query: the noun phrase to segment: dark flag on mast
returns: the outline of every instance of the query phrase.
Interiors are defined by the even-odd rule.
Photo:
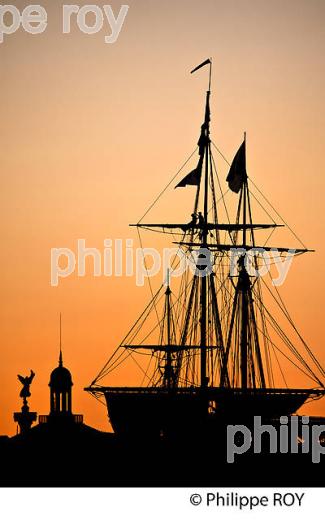
[[[201,127],[201,134],[198,142],[199,152],[200,157],[198,162],[197,167],[184,177],[175,187],[175,189],[179,187],[184,187],[190,185],[198,186],[200,185],[202,170],[203,161],[205,150],[206,143],[207,139],[206,134],[206,124],[204,123]]]
[[[246,167],[246,144],[245,139],[242,144],[238,150],[234,158],[229,171],[227,178],[228,185],[230,190],[238,194],[242,187],[244,182],[247,178]]]
[[[199,186],[200,185],[202,169],[203,159],[203,155],[199,160],[197,167],[184,177],[175,187],[175,188],[182,187],[189,185]]]

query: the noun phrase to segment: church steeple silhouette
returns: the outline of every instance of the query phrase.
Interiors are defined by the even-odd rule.
[[[60,343],[59,362],[58,366],[52,371],[49,384],[50,388],[50,415],[72,415],[72,387],[73,385],[71,373],[67,368],[63,366],[62,343],[62,331],[61,312],[60,314]]]

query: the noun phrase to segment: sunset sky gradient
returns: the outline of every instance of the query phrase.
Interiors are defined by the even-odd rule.
[[[73,410],[84,414],[86,423],[102,429],[109,429],[105,409],[83,390],[94,378],[151,296],[147,287],[137,288],[133,277],[68,277],[55,288],[50,286],[50,250],[54,247],[69,247],[75,251],[77,238],[84,238],[88,246],[103,249],[104,238],[136,238],[136,232],[127,224],[137,221],[151,202],[195,148],[202,118],[206,78],[204,73],[191,76],[188,71],[210,55],[214,62],[211,106],[213,139],[228,159],[233,157],[246,130],[248,173],[307,245],[317,252],[296,259],[281,292],[300,331],[320,361],[325,365],[324,274],[325,189],[324,160],[325,138],[325,2],[321,0],[166,0],[129,0],[130,9],[117,43],[111,45],[103,43],[109,27],[96,35],[83,35],[74,24],[71,35],[62,35],[62,5],[57,2],[41,2],[48,12],[49,24],[45,34],[32,36],[20,31],[6,38],[0,49],[1,77],[0,113],[1,231],[1,294],[0,434],[14,435],[16,427],[11,415],[21,407],[17,374],[27,375],[31,368],[37,373],[32,388],[31,409],[43,414],[49,412],[49,373],[57,365],[59,340],[59,312],[63,315],[63,361],[73,374]],[[154,215],[168,221],[189,216],[189,196],[193,196],[193,187],[171,192]],[[325,400],[304,407],[305,413],[325,415]],[[220,179],[224,186],[227,170],[224,163],[216,156],[220,169]],[[145,245],[154,245],[155,236],[149,236]],[[21,9],[28,3],[19,1],[13,3]],[[111,3],[116,12],[121,4],[115,1]]]

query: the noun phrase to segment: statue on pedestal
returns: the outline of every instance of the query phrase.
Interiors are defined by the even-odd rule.
[[[23,405],[20,412],[14,412],[14,419],[19,425],[20,429],[20,433],[25,434],[31,427],[32,423],[36,420],[37,416],[36,412],[30,412],[27,400],[27,398],[31,396],[30,386],[36,374],[31,369],[30,375],[25,377],[18,375],[18,379],[23,386],[21,390],[19,395],[23,400]]]
[[[30,376],[22,377],[24,376],[18,375],[18,380],[22,383],[23,387],[20,392],[20,397],[23,398],[23,405],[27,407],[27,398],[31,396],[30,390],[30,386],[35,376],[35,374],[32,369],[30,372]]]

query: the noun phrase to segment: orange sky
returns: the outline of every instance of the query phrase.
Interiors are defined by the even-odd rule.
[[[188,70],[210,55],[214,58],[212,110],[212,137],[228,158],[233,156],[246,129],[248,137],[247,161],[249,174],[269,197],[308,246],[317,249],[316,253],[297,259],[282,290],[296,323],[317,356],[325,365],[323,302],[325,284],[323,271],[324,245],[324,148],[325,34],[324,25],[325,5],[322,0],[231,0],[179,1],[129,0],[130,9],[118,40],[113,46],[103,43],[109,28],[96,35],[87,36],[74,29],[71,35],[63,35],[61,29],[61,5],[43,1],[50,23],[44,35],[31,36],[20,31],[6,38],[0,46],[1,80],[0,110],[1,232],[1,295],[0,434],[12,434],[16,431],[11,414],[20,408],[18,373],[26,375],[31,367],[37,373],[32,388],[31,409],[47,414],[49,407],[48,379],[58,359],[58,314],[63,313],[64,362],[74,374],[74,411],[84,413],[86,423],[107,430],[106,410],[82,390],[95,376],[149,298],[148,288],[136,288],[134,278],[100,278],[71,276],[54,288],[50,286],[50,248],[55,247],[76,247],[77,238],[85,238],[88,245],[102,249],[104,238],[137,238],[127,223],[137,221],[149,204],[195,147],[201,123],[206,77],[204,73],[191,77]],[[188,192],[176,190],[156,214],[163,218],[170,207],[169,220],[188,211]],[[306,413],[325,414],[325,402],[320,401],[305,409]],[[221,181],[225,182],[226,169],[219,160]],[[21,9],[29,2],[14,2]],[[121,3],[114,1],[112,5],[117,9]]]

